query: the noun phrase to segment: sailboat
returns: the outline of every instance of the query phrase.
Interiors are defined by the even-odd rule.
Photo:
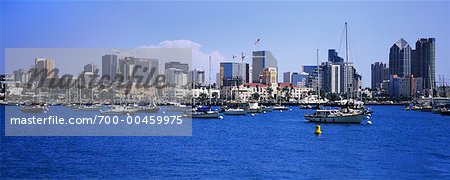
[[[190,111],[192,118],[219,118],[220,115],[218,110],[213,110],[211,107],[212,103],[211,98],[211,56],[209,56],[209,87],[208,91],[209,101],[209,106],[203,106],[195,107]],[[195,106],[195,103],[192,105]]]
[[[310,122],[333,123],[361,123],[361,122],[365,117],[365,111],[360,109],[355,109],[352,107],[348,106],[344,108],[342,108],[339,110],[323,110],[319,109],[314,112],[315,113],[310,114],[306,114],[304,115],[305,119],[309,121]],[[347,75],[348,56],[347,27],[347,23],[345,23],[346,46],[346,58],[347,64],[345,64],[344,69],[345,67],[344,71]],[[320,100],[320,80],[318,75],[318,87],[319,91],[318,95]],[[318,55],[318,49],[317,51],[317,68],[319,72]],[[349,98],[346,102],[350,102]],[[348,83],[347,80],[346,83]]]
[[[30,104],[26,104],[22,106],[21,105],[20,111],[26,113],[45,113],[49,110],[47,106],[48,105],[44,103],[40,103],[41,101],[41,92],[40,88],[37,97],[38,95],[38,102],[35,102]]]

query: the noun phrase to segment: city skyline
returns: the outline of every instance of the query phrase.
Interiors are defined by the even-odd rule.
[[[436,38],[436,76],[441,75],[450,76],[444,68],[450,64],[444,59],[450,59],[450,55],[447,51],[450,40],[446,32],[450,31],[446,23],[449,16],[442,16],[449,7],[449,2],[412,2],[408,3],[392,2],[374,3],[338,2],[300,2],[280,3],[268,2],[258,3],[244,2],[216,3],[175,3],[167,4],[160,2],[121,3],[71,2],[44,2],[23,4],[19,2],[2,2],[2,21],[5,25],[2,29],[2,53],[5,53],[5,48],[42,47],[130,47],[176,47],[193,48],[192,53],[194,64],[201,64],[190,68],[209,69],[203,65],[208,61],[207,56],[211,54],[213,58],[211,78],[218,72],[220,62],[233,62],[232,55],[242,52],[247,56],[246,63],[251,63],[250,53],[255,50],[270,50],[278,61],[278,81],[282,81],[282,72],[300,72],[301,65],[315,65],[315,50],[320,49],[319,58],[321,62],[327,61],[328,49],[334,49],[345,59],[345,50],[339,41],[344,22],[349,22],[349,38],[350,48],[349,59],[363,76],[364,87],[370,87],[370,65],[376,61],[387,63],[389,59],[389,49],[400,37],[411,43],[421,38]],[[134,13],[134,8],[138,12],[147,5],[159,7],[154,12]],[[151,17],[170,9],[175,13],[155,19]],[[398,14],[408,14],[408,18],[399,21],[389,17]],[[61,17],[50,17],[45,11],[61,14]],[[32,27],[40,25],[50,26],[44,31]],[[70,17],[66,14],[77,13],[82,11],[86,12],[76,17]],[[115,10],[118,14],[100,13]],[[339,13],[331,13],[330,9],[339,9]],[[23,12],[20,17],[13,13],[18,11]],[[254,45],[255,39],[260,39],[259,45]],[[277,10],[278,14],[270,13],[269,10]],[[106,32],[105,24],[111,24]],[[86,60],[83,64],[88,64],[93,60]],[[60,5],[57,9],[52,3]],[[37,9],[45,13],[36,13]],[[419,10],[424,13],[412,13]],[[383,9],[383,14],[376,13]],[[186,21],[182,19],[198,19]],[[139,23],[146,20],[149,23]],[[94,19],[87,18],[95,15]],[[308,19],[311,15],[316,18]],[[257,9],[268,10],[262,12]],[[63,64],[59,61],[58,66]]]

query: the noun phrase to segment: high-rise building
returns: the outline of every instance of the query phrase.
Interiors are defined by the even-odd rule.
[[[185,63],[170,61],[172,62],[169,62],[165,63],[165,69],[167,69],[172,68],[179,69],[186,73],[189,71],[189,65]]]
[[[313,74],[314,72],[315,70],[316,72],[317,66],[315,65],[303,65],[302,67],[301,65],[301,68],[300,72],[304,73]]]
[[[262,77],[262,73],[265,68],[275,68],[277,71],[277,61],[270,51],[253,51],[252,54],[252,82],[255,83],[260,83],[260,81]]]
[[[289,72],[284,72],[283,75],[283,82],[286,83],[291,83],[291,73]]]
[[[420,38],[416,43],[416,48],[414,51],[414,53],[412,61],[412,70],[413,68],[412,74],[416,77],[422,77],[424,82],[423,83],[423,88],[428,89],[432,88],[431,87],[431,86],[435,86],[435,38]]]
[[[344,61],[343,58],[339,57],[337,51],[334,49],[329,49],[328,52],[328,61],[330,61],[334,63],[340,63]]]
[[[295,72],[293,74],[292,72],[291,78],[291,82],[289,82],[293,85],[295,85],[299,87],[307,87],[307,81],[309,74],[303,72],[299,73]]]
[[[386,64],[382,62],[375,62],[375,63],[371,65],[371,89],[374,90],[378,88],[380,88],[380,84],[385,80],[385,74]]]
[[[118,73],[124,77],[124,81],[129,82],[138,82],[142,83],[151,82],[159,74],[158,59],[141,58],[131,57],[123,57],[125,58],[119,60],[118,71]]]
[[[276,68],[264,68],[262,74],[262,83],[270,86],[273,84],[278,82],[277,79],[277,72]]]
[[[117,55],[112,54],[110,55],[106,55],[102,56],[102,75],[103,77],[108,76],[111,81],[115,79],[113,78],[116,78],[117,72],[118,68],[117,70],[118,60]]]
[[[234,86],[239,85],[243,83],[248,83],[250,75],[249,74],[249,64],[245,63],[244,64],[235,62],[221,62],[220,65],[220,82],[221,82],[220,86]]]
[[[27,83],[29,81],[30,75],[28,70],[23,69],[19,69],[14,71],[14,81],[18,83]]]
[[[167,68],[169,69],[165,69],[164,73],[166,82],[166,84],[170,86],[181,87],[187,85],[187,76],[188,76],[183,70],[175,68]]]
[[[188,77],[188,84],[194,87],[197,86],[202,86],[206,85],[205,76],[205,71],[197,69],[195,69],[190,71],[189,70]]]
[[[97,65],[96,65],[92,63],[85,65],[84,68],[84,72],[95,72],[97,69],[98,71],[98,69]]]
[[[35,64],[34,66],[38,73],[39,72],[43,71],[43,72],[40,77],[35,77],[38,79],[42,79],[40,78],[47,79],[51,78],[54,76],[54,72],[53,71],[55,67],[54,64],[54,60],[53,60],[46,58],[36,58],[35,60]]]
[[[405,77],[410,75],[411,73],[411,48],[409,44],[403,39],[399,39],[390,49],[389,58],[389,67],[390,75],[397,75],[400,77]]]
[[[354,74],[356,73],[356,69],[353,67],[353,63],[349,62],[350,63],[341,63],[340,66],[341,75],[340,73],[341,80],[340,83],[341,92],[344,93],[351,93],[351,92],[354,88],[354,83],[353,85],[354,79]]]
[[[321,68],[322,70],[320,76],[321,76],[320,80],[321,88],[324,92],[339,93],[343,90],[341,87],[343,83],[341,83],[342,80],[341,75],[342,73],[340,64],[334,64],[330,61],[324,63],[322,63]]]
[[[404,77],[400,77],[396,75],[392,75],[390,78],[389,90],[390,96],[391,98],[398,99],[405,98],[409,98],[413,96],[417,93],[420,93],[422,90],[423,79],[419,77],[420,78],[416,78],[412,76]]]
[[[142,77],[144,79],[140,82],[144,82],[149,81],[146,79],[150,79],[151,81],[149,82],[153,82],[153,81],[159,74],[159,61],[158,59],[144,58],[133,58],[134,62],[134,69],[131,71],[135,71],[133,76],[134,82],[140,81],[138,79]]]

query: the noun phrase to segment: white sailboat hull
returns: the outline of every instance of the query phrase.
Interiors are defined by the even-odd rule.
[[[248,112],[244,110],[240,111],[229,111],[227,110],[223,113],[226,115],[246,115],[247,113]]]
[[[219,117],[219,113],[193,113],[192,116],[192,118],[217,118]]]
[[[360,114],[356,115],[348,115],[344,116],[326,117],[314,117],[308,116],[304,117],[310,122],[327,123],[361,123],[365,116],[363,114]]]

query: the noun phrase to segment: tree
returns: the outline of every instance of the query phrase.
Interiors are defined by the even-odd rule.
[[[252,94],[251,98],[254,100],[259,100],[260,94],[255,92],[255,93]]]
[[[203,103],[204,101],[205,103],[206,99],[208,99],[207,94],[202,92],[202,93],[199,94],[198,100]]]
[[[213,98],[216,99],[218,98],[218,93],[217,92],[213,92],[212,95]]]
[[[268,96],[266,96],[270,99],[274,98],[272,97],[273,89],[271,87],[267,87],[266,90],[266,91],[268,94]]]
[[[290,88],[288,86],[284,86],[286,87],[283,87],[282,91],[285,92],[285,100],[288,101],[290,97]]]

